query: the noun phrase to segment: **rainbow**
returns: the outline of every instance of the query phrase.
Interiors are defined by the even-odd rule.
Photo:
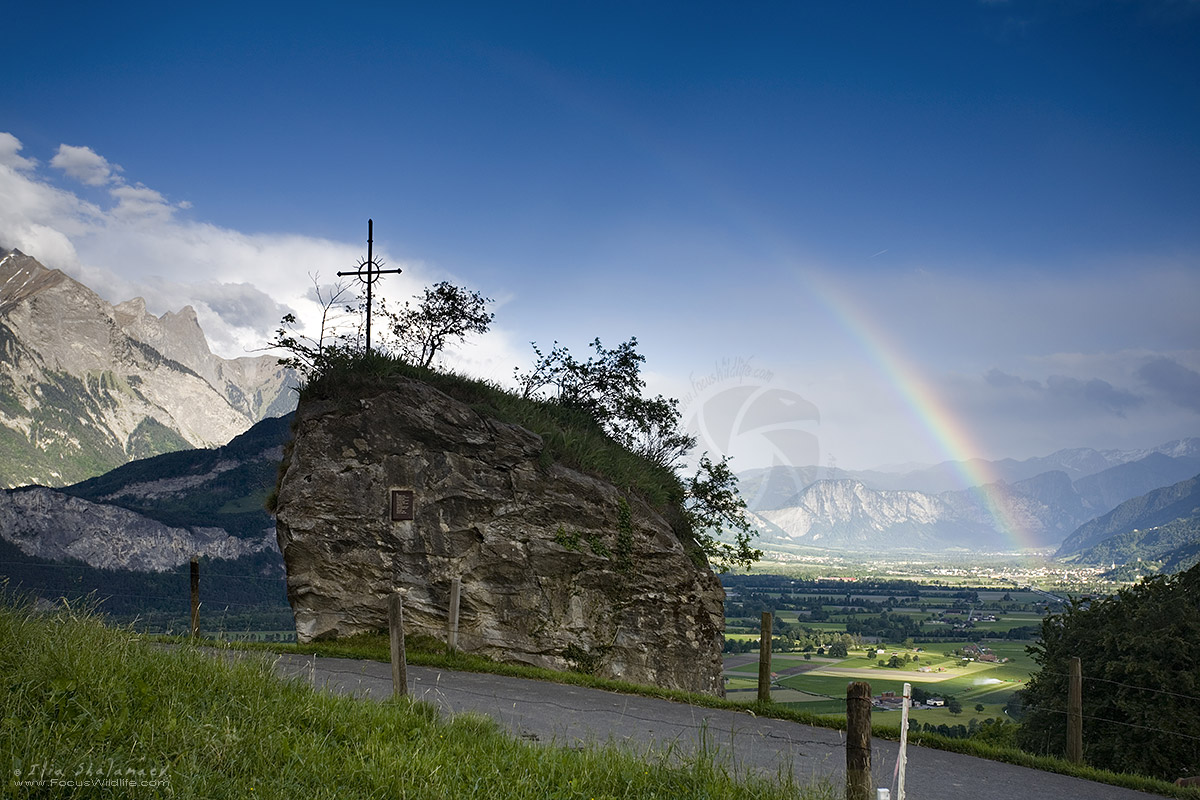
[[[1001,493],[989,489],[989,484],[996,484],[1000,479],[977,454],[982,451],[974,442],[968,429],[952,412],[922,377],[920,371],[876,324],[831,284],[809,275],[808,280],[821,300],[839,324],[856,342],[874,365],[884,376],[948,461],[953,462],[966,482],[976,492],[999,532],[1018,550],[1036,548],[1036,543],[1027,527],[1021,523],[1003,500]]]

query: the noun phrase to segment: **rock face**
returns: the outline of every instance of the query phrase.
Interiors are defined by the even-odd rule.
[[[300,642],[385,629],[387,596],[395,589],[406,590],[405,631],[445,638],[452,578],[462,578],[459,648],[506,661],[560,669],[579,668],[634,682],[722,695],[723,589],[709,569],[694,565],[664,519],[637,497],[624,498],[612,485],[558,465],[539,466],[542,438],[522,428],[487,418],[424,383],[399,379],[392,390],[338,405],[323,401],[300,403],[294,441],[278,493],[277,530]],[[413,491],[412,521],[392,521],[391,490]]]

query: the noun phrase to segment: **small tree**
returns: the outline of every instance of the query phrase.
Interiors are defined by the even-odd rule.
[[[575,358],[567,348],[556,343],[547,354],[532,342],[536,358],[533,366],[528,372],[515,367],[514,376],[523,397],[552,400],[562,405],[583,410],[601,426],[608,435],[627,449],[640,454],[654,463],[669,469],[676,468],[682,456],[695,446],[696,439],[683,430],[677,400],[660,395],[650,398],[642,396],[645,383],[639,372],[646,358],[637,351],[637,338],[631,338],[613,348],[605,348],[599,338],[589,344],[595,354],[582,361]]]
[[[424,289],[421,299],[415,306],[406,301],[403,309],[397,312],[389,312],[385,308],[380,311],[390,322],[390,331],[394,339],[394,347],[402,358],[421,367],[430,367],[435,357],[453,340],[463,341],[470,333],[486,333],[495,315],[486,308],[492,300],[474,292],[443,281]]]
[[[713,462],[706,453],[701,456],[698,473],[686,483],[685,513],[698,543],[719,570],[724,572],[734,566],[747,568],[762,556],[762,552],[751,547],[752,529],[745,515],[746,505],[736,488],[737,480],[728,464],[729,459],[727,455],[718,462]],[[716,537],[723,532],[732,534],[733,542],[722,541]]]
[[[949,712],[956,715],[962,713],[963,709],[961,702],[955,697],[949,697],[947,700],[946,706]]]
[[[522,396],[580,409],[593,419],[611,439],[659,466],[675,471],[684,455],[695,446],[696,438],[683,430],[677,400],[659,395],[648,399],[641,394],[646,385],[639,372],[646,358],[638,352],[636,336],[612,348],[605,348],[598,338],[590,343],[594,354],[581,362],[556,341],[548,353],[532,343],[536,357],[531,370],[514,369],[514,377]],[[735,566],[748,567],[763,554],[749,545],[754,533],[745,516],[746,504],[737,492],[737,482],[726,457],[715,463],[704,453],[695,476],[684,481],[684,515],[701,550],[715,567],[723,572]],[[717,538],[723,534],[732,536],[732,543]]]
[[[290,312],[282,318],[273,338],[268,344],[266,349],[286,350],[289,354],[279,358],[279,365],[296,370],[307,381],[320,371],[331,353],[339,351],[345,347],[345,340],[338,328],[341,318],[334,311],[335,307],[349,299],[344,296],[351,290],[342,280],[330,285],[322,286],[319,281],[319,273],[309,273],[313,285],[312,296],[321,306],[322,310],[318,332],[315,338],[300,332],[295,314]]]

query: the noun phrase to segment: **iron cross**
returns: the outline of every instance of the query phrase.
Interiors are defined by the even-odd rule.
[[[380,269],[381,263],[377,264],[373,258],[373,220],[368,219],[368,255],[366,260],[359,263],[357,271],[337,272],[338,276],[354,275],[367,287],[366,334],[366,352],[370,353],[371,345],[372,287],[382,274],[399,274],[403,271],[399,268],[388,270]]]

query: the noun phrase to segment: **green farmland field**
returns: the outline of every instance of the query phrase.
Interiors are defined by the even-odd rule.
[[[867,681],[875,695],[888,691],[901,695],[905,681],[933,695],[946,694],[956,696],[965,710],[954,716],[946,708],[913,710],[912,717],[920,722],[965,724],[972,718],[1004,717],[1003,709],[1010,696],[1021,687],[1035,665],[1024,649],[1029,642],[1007,641],[988,644],[997,657],[1010,659],[1005,663],[966,661],[943,654],[970,643],[964,640],[925,646],[922,652],[896,645],[883,645],[884,653],[852,651],[850,657],[838,660],[815,656],[808,662],[800,654],[773,654],[772,671],[778,676],[773,685],[772,699],[814,713],[843,714],[846,688],[851,681]],[[757,660],[727,669],[729,699],[753,701],[757,685]],[[879,667],[878,660],[889,658],[894,653],[920,659],[901,668]],[[802,665],[811,668],[799,674],[781,675],[787,669]],[[982,713],[975,710],[976,703],[984,706]],[[893,712],[876,711],[882,718]],[[921,666],[933,670],[921,673]]]

